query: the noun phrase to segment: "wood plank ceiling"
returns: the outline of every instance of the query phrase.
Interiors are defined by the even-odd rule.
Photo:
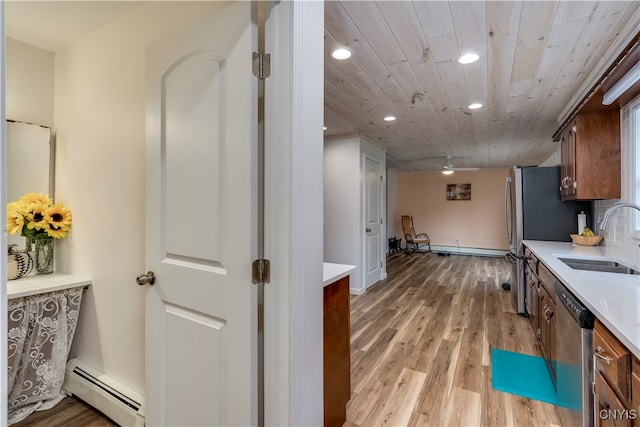
[[[558,149],[557,143],[552,141],[561,114],[612,45],[623,28],[635,20],[638,29],[640,2],[584,1],[330,1],[325,3],[325,137],[329,137],[358,133],[387,151],[387,166],[398,171],[429,171],[442,169],[446,156],[451,156],[454,167],[503,167],[540,164]],[[350,59],[339,61],[331,58],[330,52],[341,45],[354,53]],[[469,52],[479,54],[479,61],[466,65],[458,64],[458,56]],[[482,109],[470,110],[467,106],[475,102],[483,104]],[[392,122],[382,121],[387,114],[398,118]]]

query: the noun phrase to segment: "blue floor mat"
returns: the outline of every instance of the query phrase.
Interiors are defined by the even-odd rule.
[[[494,389],[560,406],[571,406],[562,403],[558,398],[544,359],[539,357],[497,349],[492,349],[491,357],[492,373],[492,384]]]

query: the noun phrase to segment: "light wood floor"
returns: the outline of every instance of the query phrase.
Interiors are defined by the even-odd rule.
[[[365,426],[547,426],[562,425],[555,406],[492,390],[491,386],[490,349],[495,347],[507,350],[539,355],[529,321],[513,312],[510,293],[502,290],[499,285],[508,277],[508,264],[500,258],[461,256],[439,257],[434,254],[398,254],[387,259],[388,279],[372,287],[365,294],[351,298],[352,348],[352,397],[348,407],[346,427]],[[16,426],[102,427],[115,425],[85,404],[74,399],[67,399],[49,411],[37,412]]]
[[[434,254],[398,254],[387,259],[388,280],[376,284],[365,293],[351,298],[351,371],[352,389],[345,426],[546,426],[561,425],[557,408],[552,405],[493,390],[491,384],[490,349],[497,348],[536,355],[540,354],[535,344],[533,331],[528,319],[516,314],[512,306],[510,292],[502,290],[500,285],[509,277],[509,265],[501,258],[462,256],[440,257]]]
[[[45,411],[36,411],[22,421],[12,425],[11,427],[24,427],[28,426],[45,427],[117,427],[117,424],[92,407],[88,405],[80,400],[73,398],[65,398],[57,406]]]

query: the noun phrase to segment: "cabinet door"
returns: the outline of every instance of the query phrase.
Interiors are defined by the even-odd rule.
[[[555,382],[556,373],[554,364],[556,359],[555,324],[555,302],[546,290],[544,286],[540,285],[539,289],[541,296],[539,300],[540,302],[539,313],[540,335],[540,344],[543,356],[545,359]]]
[[[550,299],[548,294],[543,286],[539,286],[539,291],[540,295],[539,300],[539,311],[540,343],[543,356],[548,361],[550,358],[550,350],[549,346],[550,336],[550,332],[548,315],[550,308]]]
[[[561,179],[560,188],[561,196],[566,197],[575,195],[575,180],[576,178],[575,173],[576,169],[575,162],[576,157],[575,152],[576,147],[575,140],[575,127],[573,123],[562,133],[561,144]]]
[[[530,268],[526,268],[527,286],[527,297],[528,301],[527,308],[530,320],[536,339],[539,339],[539,328],[538,301],[539,303],[538,279],[537,277]]]
[[[621,188],[620,143],[620,116],[618,108],[578,114],[572,122],[567,125],[561,136],[561,152],[562,160],[561,194],[563,200],[581,200],[614,199],[620,198]]]
[[[593,344],[595,359],[594,370],[600,373],[608,382],[611,387],[624,402],[630,402],[631,388],[630,375],[631,377],[631,362],[630,353],[626,347],[608,330],[598,321],[596,321],[593,337]]]
[[[546,335],[547,335],[545,327],[546,323],[544,319],[544,313],[548,306],[548,297],[543,287],[539,283],[538,288],[538,301],[537,318],[538,316],[537,324],[538,328],[537,332],[537,336],[539,344],[540,345],[542,354],[546,357],[547,348],[546,347]]]
[[[621,400],[617,397],[604,378],[596,370],[595,375],[594,406],[595,427],[631,427],[631,422],[630,412],[625,407]]]
[[[636,357],[632,357],[631,385],[631,392],[632,396],[631,401],[631,409],[635,411],[635,417],[633,421],[634,426],[640,426],[640,361]]]
[[[576,119],[576,144],[575,153],[577,191],[576,198],[583,199],[613,199],[620,198],[621,192],[621,173],[620,132],[620,114],[618,109],[614,109],[578,115]]]
[[[556,367],[557,355],[556,328],[556,320],[555,316],[556,310],[555,299],[551,298],[550,297],[549,310],[547,313],[549,333],[548,334],[549,359],[546,361],[549,365],[554,382],[557,377]]]

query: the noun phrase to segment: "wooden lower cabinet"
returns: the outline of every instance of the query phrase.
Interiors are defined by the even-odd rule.
[[[527,304],[528,314],[539,346],[542,354],[546,362],[554,384],[556,380],[556,371],[555,362],[557,358],[556,351],[556,325],[555,284],[556,278],[543,263],[538,260],[527,248],[525,251],[525,272],[528,302]]]
[[[540,344],[542,352],[550,371],[554,384],[556,379],[556,374],[554,361],[557,359],[556,354],[556,331],[555,308],[555,301],[544,286],[539,285],[539,305],[538,310],[539,314],[538,318],[540,335],[539,336]]]
[[[600,427],[607,427],[611,426],[620,427],[631,427],[632,423],[631,417],[628,414],[630,413],[626,406],[618,397],[601,374],[596,371],[595,376],[594,404],[595,412],[595,426]]]
[[[324,385],[324,425],[328,427],[342,426],[346,420],[346,405],[350,398],[350,310],[349,275],[335,282],[324,287],[324,298],[323,309],[324,313],[323,350]]]
[[[630,352],[600,321],[596,320],[593,338],[594,366],[594,408],[595,426],[640,426],[638,418],[638,406],[640,402],[640,363]]]
[[[634,355],[632,358],[631,383],[631,407],[629,407],[635,411],[635,417],[633,420],[633,426],[640,426],[640,362]]]
[[[539,339],[540,332],[539,327],[539,282],[537,276],[529,269],[526,273],[527,296],[528,300],[527,307],[530,322],[533,328],[536,339]]]

